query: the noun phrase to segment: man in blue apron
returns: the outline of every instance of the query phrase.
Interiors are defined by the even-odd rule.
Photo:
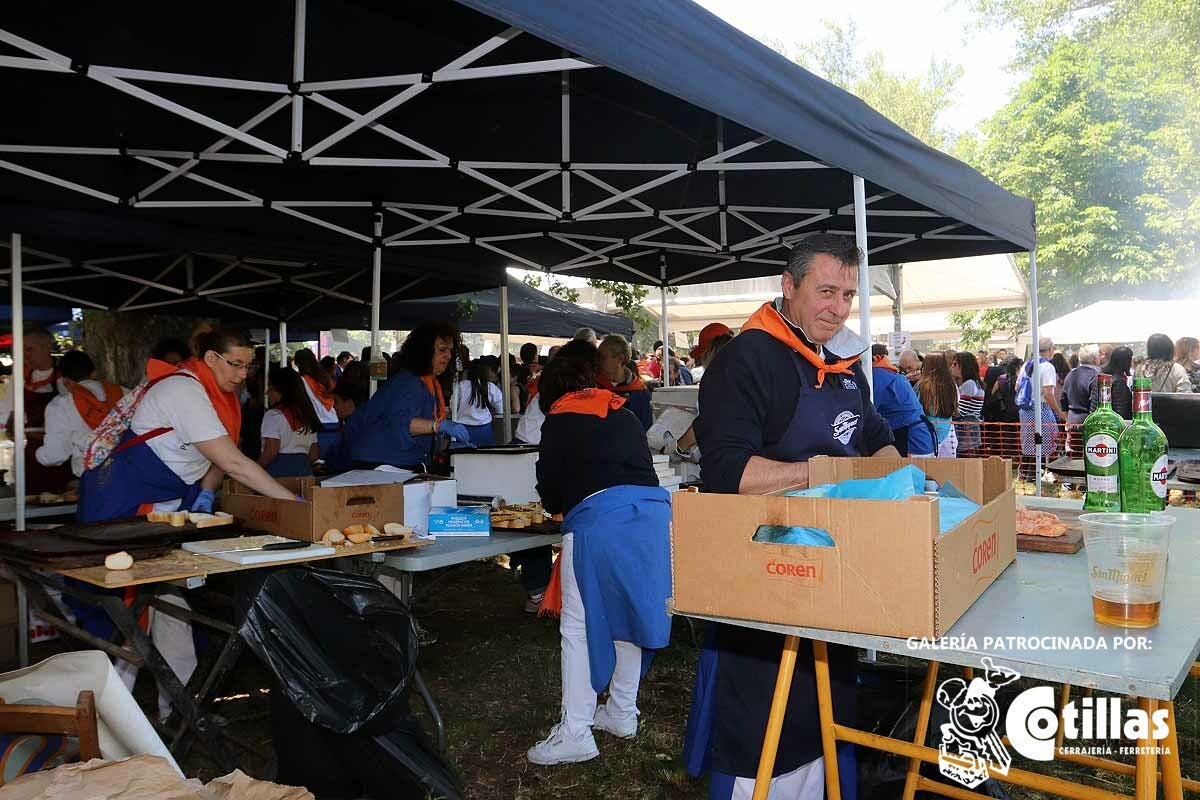
[[[742,326],[740,334],[722,349],[701,386],[695,433],[702,454],[701,473],[707,492],[759,494],[808,483],[807,460],[814,456],[897,456],[890,428],[873,406],[860,357],[870,344],[844,327],[857,289],[860,252],[851,237],[819,235],[796,242],[781,280],[783,297],[764,305]],[[710,799],[749,798],[756,773],[783,644],[783,636],[725,625],[714,625],[701,656],[685,745],[685,759],[692,774],[711,773]],[[823,796],[824,779],[811,642],[801,642],[772,782],[771,797],[783,800],[819,799]],[[855,724],[855,650],[831,645],[829,649],[834,705],[839,723]],[[854,798],[854,774],[842,774],[843,798]]]

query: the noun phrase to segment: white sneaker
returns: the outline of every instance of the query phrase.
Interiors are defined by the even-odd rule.
[[[571,737],[560,722],[554,726],[547,737],[528,750],[527,755],[528,761],[536,765],[546,766],[587,761],[598,756],[599,752],[590,730],[583,738],[577,739]]]
[[[636,715],[625,718],[618,718],[608,711],[607,704],[602,704],[597,707],[592,728],[601,730],[623,739],[628,739],[636,736],[638,724]]]

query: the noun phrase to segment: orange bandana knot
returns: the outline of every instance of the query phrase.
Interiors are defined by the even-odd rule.
[[[767,302],[754,313],[741,328],[743,332],[747,330],[761,330],[788,346],[817,369],[816,387],[821,387],[827,374],[853,375],[852,366],[859,361],[859,356],[839,360],[831,364],[827,363],[798,336],[775,307],[774,302]]]
[[[593,389],[589,388],[566,394],[560,397],[552,406],[548,414],[573,413],[589,415],[605,419],[610,411],[618,409],[625,405],[626,399],[604,389]]]

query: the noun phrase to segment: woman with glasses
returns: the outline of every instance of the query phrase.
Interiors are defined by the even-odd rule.
[[[199,334],[194,341],[196,355],[176,366],[152,359],[147,366],[148,384],[130,395],[134,406],[128,429],[103,463],[85,472],[80,483],[79,521],[92,522],[129,517],[154,511],[212,512],[215,492],[226,475],[263,495],[280,499],[294,499],[294,493],[282,486],[261,467],[237,448],[241,422],[241,409],[238,394],[254,355],[248,338],[243,331],[224,327]]]

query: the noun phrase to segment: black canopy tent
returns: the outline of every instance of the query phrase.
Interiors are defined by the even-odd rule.
[[[573,304],[531,287],[521,280],[510,276],[507,281],[508,295],[508,329],[510,333],[537,336],[570,338],[580,327],[590,327],[599,334],[613,333],[632,338],[634,331],[632,320],[622,315],[603,313]],[[408,330],[424,321],[454,319],[460,331],[475,333],[501,333],[501,301],[499,288],[482,291],[384,303],[380,309],[380,324],[385,329]],[[361,310],[329,315],[313,314],[304,316],[304,323],[310,329],[364,329],[369,323],[368,312]],[[472,306],[469,315],[459,318],[464,300]]]
[[[339,270],[386,262],[411,269],[417,256],[443,265],[425,273],[451,277],[468,262],[494,274],[507,265],[665,286],[777,273],[793,241],[820,231],[854,234],[872,261],[907,261],[1025,250],[1034,246],[1033,208],[961,163],[924,145],[854,97],[805,71],[692,4],[631,0],[580,0],[565,4],[518,0],[418,0],[414,2],[291,0],[238,3],[220,0],[170,9],[144,1],[113,4],[79,3],[68,17],[28,4],[0,12],[1,79],[10,112],[0,130],[0,224],[20,231],[17,207],[40,206],[103,215],[115,232],[142,221],[242,232],[297,244],[342,242],[360,258],[331,264]],[[270,302],[265,312],[283,318],[295,308]],[[119,272],[146,280],[142,267],[129,261]]]

